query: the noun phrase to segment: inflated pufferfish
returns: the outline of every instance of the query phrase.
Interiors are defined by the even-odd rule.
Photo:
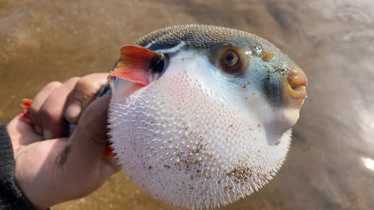
[[[195,208],[207,208],[225,205],[246,196],[263,187],[278,171],[285,159],[291,141],[291,128],[296,122],[299,116],[299,111],[306,97],[305,87],[307,80],[302,70],[276,47],[258,36],[241,31],[222,27],[202,25],[186,25],[165,28],[148,34],[132,45],[121,48],[121,58],[115,65],[110,78],[112,97],[110,106],[109,123],[112,146],[119,161],[130,177],[140,186],[155,197],[175,206]]]

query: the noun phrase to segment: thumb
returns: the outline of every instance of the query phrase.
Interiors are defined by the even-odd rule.
[[[107,130],[107,112],[110,100],[110,96],[104,96],[97,99],[89,105],[80,118],[76,128],[70,138],[72,146],[71,151],[72,160],[81,162],[74,165],[81,166],[89,166],[93,164],[99,164],[100,160],[108,139]]]

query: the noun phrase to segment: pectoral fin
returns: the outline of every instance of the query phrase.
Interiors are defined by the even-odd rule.
[[[138,46],[133,45],[129,45],[121,48],[121,58],[111,73],[112,76],[126,80],[135,83],[143,85],[147,85],[152,81],[152,76],[150,67],[153,62],[161,60],[163,58],[163,54],[155,52],[146,48]]]

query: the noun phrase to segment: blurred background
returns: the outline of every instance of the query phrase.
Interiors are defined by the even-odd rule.
[[[229,1],[198,0],[184,1],[162,0],[157,1],[95,0],[26,0],[20,1],[0,0],[0,124],[6,123],[22,110],[19,105],[22,98],[32,98],[44,85],[53,80],[64,81],[73,76],[81,76],[94,72],[108,72],[119,56],[119,50],[122,45],[133,43],[138,37],[161,27],[173,25],[194,23],[220,25],[239,29],[259,35],[270,41],[291,57],[307,74],[309,81],[307,89],[309,96],[301,112],[301,117],[295,128],[292,144],[286,161],[279,173],[271,182],[258,192],[222,209],[374,209],[374,0],[321,0],[311,1],[307,0]],[[131,182],[124,172],[120,172],[107,181],[100,189],[88,197],[55,206],[51,209],[176,209],[154,199]]]

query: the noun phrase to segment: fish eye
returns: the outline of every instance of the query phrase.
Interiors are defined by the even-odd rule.
[[[232,49],[229,49],[222,54],[221,59],[221,64],[223,71],[224,71],[229,74],[236,74],[240,72],[241,70],[241,60],[238,52]]]
[[[153,73],[159,75],[157,76],[161,76],[165,71],[168,66],[169,60],[169,56],[165,54],[163,54],[163,56],[160,60],[156,61],[153,61],[151,64],[151,68]]]

